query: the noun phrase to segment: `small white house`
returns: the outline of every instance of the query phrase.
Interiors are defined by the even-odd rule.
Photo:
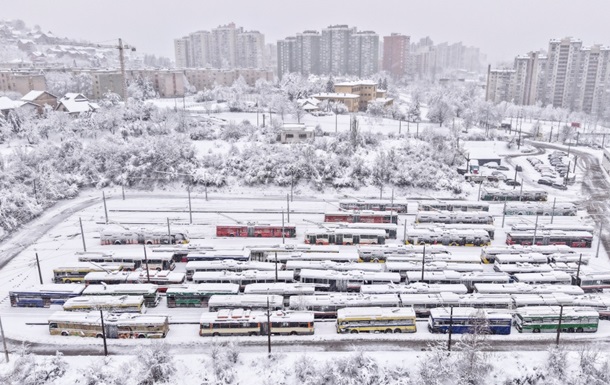
[[[280,142],[285,144],[290,143],[302,142],[307,141],[313,139],[315,135],[315,131],[313,127],[308,127],[303,123],[284,123],[281,129],[280,136]]]

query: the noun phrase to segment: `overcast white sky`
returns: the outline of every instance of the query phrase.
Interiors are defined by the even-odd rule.
[[[435,43],[461,41],[465,44],[479,47],[487,55],[491,64],[501,61],[511,61],[517,54],[548,47],[548,39],[569,36],[581,39],[586,46],[598,43],[610,45],[609,21],[610,1],[606,0],[378,0],[311,0],[301,1],[279,0],[103,0],[0,0],[0,19],[21,18],[29,26],[39,25],[45,30],[50,30],[59,36],[105,43],[122,37],[124,41],[137,47],[139,52],[158,54],[173,58],[173,39],[197,30],[207,30],[232,21],[248,30],[258,30],[265,34],[266,42],[272,42],[308,29],[320,30],[331,24],[348,24],[362,30],[375,30],[381,37],[395,31],[411,36],[412,42],[429,35]]]

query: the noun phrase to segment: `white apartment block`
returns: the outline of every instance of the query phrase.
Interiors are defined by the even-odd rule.
[[[182,38],[174,39],[175,59],[177,68],[187,68],[192,66],[191,57],[190,39],[187,36]]]
[[[573,103],[575,99],[577,75],[580,65],[579,61],[582,44],[580,40],[569,38],[565,38],[560,40],[550,40],[549,45],[545,81],[545,91],[543,103],[547,104],[551,104],[555,107],[570,109],[574,107]]]
[[[199,31],[191,33],[189,36],[190,40],[191,64],[189,67],[200,67],[207,68],[212,67],[213,60],[213,51],[212,34],[208,31]]]
[[[516,71],[512,69],[496,69],[494,70],[488,69],[488,77],[486,95],[486,100],[496,103],[503,101],[511,101],[513,98],[515,93],[514,82]]]
[[[304,75],[316,74],[320,74],[320,52],[321,36],[319,32],[315,31],[305,31],[296,35],[295,68],[294,70]]]
[[[257,31],[248,31],[237,34],[237,67],[242,68],[265,68],[265,42],[264,35]]]
[[[355,75],[361,77],[367,77],[378,72],[379,70],[379,35],[371,31],[364,31],[353,33],[350,38],[350,46],[348,60],[348,74]]]
[[[322,30],[320,46],[320,72],[323,74],[343,75],[348,73],[348,61],[351,35],[356,32],[356,28],[351,28],[346,25],[334,25]]]

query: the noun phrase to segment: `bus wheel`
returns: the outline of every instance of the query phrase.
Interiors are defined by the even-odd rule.
[[[353,330],[350,330],[350,334],[358,334],[359,332],[359,331],[355,329],[351,329]]]
[[[534,328],[533,331],[533,333],[540,333],[540,329],[538,328]]]
[[[139,338],[146,338],[146,335],[142,334],[140,334],[136,337]]]
[[[387,334],[391,334],[392,333],[392,329],[386,329],[385,332]]]
[[[582,327],[578,327],[576,330],[576,332],[580,333],[584,332],[584,329]]]
[[[69,279],[65,279],[67,280],[64,280],[64,283],[69,284],[73,282]]]
[[[120,245],[121,243],[121,241],[117,240],[115,241],[114,242],[115,245]]]
[[[258,237],[262,237],[262,235],[261,234],[257,234],[254,236]]]
[[[229,237],[233,237],[236,235],[232,234],[229,234]]]
[[[215,332],[211,335],[214,337],[218,337],[219,335],[219,333],[217,332]]]
[[[63,336],[69,336],[69,333],[66,331],[62,331],[61,334]]]
[[[394,333],[400,333],[403,331],[401,329],[397,328],[395,330],[394,328]]]
[[[96,338],[103,338],[103,335],[99,333],[96,335]]]
[[[258,334],[255,332],[251,332],[250,331],[249,336],[255,336]],[[217,333],[212,334],[215,336],[216,336],[219,334]]]
[[[569,333],[574,333],[575,331],[576,330],[572,327],[568,328],[568,330]]]
[[[377,258],[376,258],[372,261],[375,263],[379,263],[379,259]]]
[[[294,335],[292,336],[297,335],[297,332],[296,331],[292,331],[291,330],[290,335]]]

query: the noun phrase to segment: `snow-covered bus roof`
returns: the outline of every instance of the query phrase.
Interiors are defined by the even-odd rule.
[[[257,307],[266,308],[268,303],[271,308],[283,307],[283,297],[279,295],[237,294],[239,295],[212,295],[209,300],[208,305],[211,308],[217,308],[225,306],[230,307]]]
[[[506,273],[500,272],[475,272],[471,273],[464,273],[461,278],[462,282],[502,282],[506,283],[510,282],[510,275]]]
[[[303,296],[291,296],[289,300],[290,304],[290,308],[296,308],[320,306],[343,306],[347,307],[362,306],[389,305],[400,306],[400,300],[397,294],[392,294],[365,295],[358,293],[332,293],[330,294],[322,294]]]
[[[276,271],[245,270],[240,272],[223,271],[201,272],[195,272],[193,275],[193,281],[198,282],[198,281],[221,280],[228,280],[237,282],[243,280],[274,280],[276,276]],[[294,271],[277,271],[277,279],[284,281],[294,279]]]
[[[513,316],[509,313],[505,313],[493,311],[493,312],[488,311],[485,309],[481,309],[470,307],[454,307],[451,315],[451,309],[447,308],[442,308],[434,308],[430,310],[430,317],[434,319],[443,318],[470,318],[478,318],[479,313],[485,317],[485,318],[499,320],[497,319],[506,320],[511,320]]]
[[[119,307],[142,306],[144,303],[144,296],[133,296],[125,295],[121,296],[101,295],[99,296],[81,296],[68,299],[63,305],[64,310],[83,308],[94,308],[99,306],[108,307]]]
[[[400,298],[403,306],[428,305],[432,304],[433,305],[440,306],[459,305],[460,295],[455,293],[447,292],[443,292],[439,293],[428,293],[406,294],[400,294]]]
[[[305,232],[305,236],[314,235],[334,234],[341,235],[371,235],[381,237],[385,237],[386,233],[385,230],[379,229],[365,229],[341,228],[336,228],[332,229],[315,229],[309,230]]]
[[[86,287],[82,293],[84,295],[123,294],[130,295],[149,294],[153,294],[157,292],[158,286],[154,284],[142,283],[138,284],[123,284],[111,285],[91,284]]]
[[[551,271],[553,272],[539,273],[517,273],[513,275],[514,279],[518,282],[557,282],[557,281],[569,283],[571,282],[571,275],[565,272],[561,271]]]
[[[85,285],[81,284],[45,284],[41,285],[37,285],[29,287],[25,289],[14,289],[10,292],[27,293],[35,293],[33,294],[45,293],[60,294],[77,295],[81,294],[85,288]]]
[[[568,294],[562,293],[550,293],[546,294],[512,294],[511,296],[515,306],[518,307],[527,306],[550,305],[569,305],[573,303],[574,296]]]
[[[337,319],[346,320],[369,319],[373,320],[378,319],[392,319],[415,318],[416,315],[414,309],[410,307],[398,307],[394,308],[390,307],[350,307],[350,308],[337,309]]]
[[[460,306],[483,307],[487,306],[492,307],[502,306],[508,309],[512,306],[512,300],[509,296],[502,294],[488,294],[474,293],[472,294],[467,294],[459,296],[459,302]]]
[[[415,282],[410,284],[382,284],[362,285],[360,288],[360,293],[365,294],[386,294],[384,293],[409,294],[452,292],[458,294],[464,294],[468,291],[465,285],[461,284],[429,284],[421,282]]]
[[[305,322],[309,323],[314,322],[314,314],[311,312],[297,312],[271,311],[268,320],[266,312],[262,311],[252,311],[248,309],[223,309],[216,312],[203,313],[200,318],[200,324],[214,323],[249,322],[263,323],[272,322]]]
[[[442,245],[407,245],[385,244],[383,245],[361,245],[357,247],[358,253],[360,255],[381,255],[404,254],[423,254],[425,249],[426,254],[451,254],[446,247]]]
[[[358,281],[385,281],[399,283],[401,280],[400,274],[396,273],[382,272],[371,272],[359,270],[343,271],[322,270],[302,269],[300,273],[301,279],[322,279],[335,280]]]
[[[519,245],[511,245],[509,246],[487,246],[482,248],[481,255],[488,255],[509,254],[518,254],[535,252],[545,255],[560,253],[561,254],[578,254],[572,248],[566,245],[533,245],[529,246]]]
[[[495,264],[511,264],[528,262],[531,263],[548,263],[548,257],[540,253],[523,253],[519,254],[499,254],[495,255]]]
[[[244,291],[245,294],[265,294],[265,293],[281,295],[285,296],[290,295],[313,295],[315,292],[315,285],[311,284],[297,283],[273,282],[275,283],[255,283],[246,285]]]
[[[424,271],[428,270],[431,271],[452,270],[462,272],[483,271],[483,267],[479,264],[438,261],[429,261],[424,264]],[[387,271],[394,272],[419,271],[421,272],[422,266],[421,262],[405,262],[387,261],[385,263]]]
[[[526,262],[516,262],[518,263],[502,264],[494,264],[494,270],[500,272],[504,272],[508,274],[523,273],[532,273],[539,272],[541,273],[546,272],[550,272],[554,270],[549,264],[533,264]]]
[[[130,313],[122,313],[118,314],[112,313],[104,313],[104,322],[109,323],[122,325],[125,324],[138,325],[142,324],[146,325],[155,324],[163,324],[167,322],[169,316],[163,315],[157,315]],[[100,325],[101,323],[99,311],[84,312],[76,312],[60,311],[52,314],[48,320],[49,323],[74,322],[96,325]]]
[[[359,222],[355,223],[339,222],[324,222],[324,226],[327,228],[335,228],[358,229],[377,229],[390,230],[397,231],[399,225],[392,223],[375,223]]]
[[[187,262],[185,267],[186,271],[216,271],[227,270],[231,271],[254,270],[276,270],[276,265],[268,262],[250,261],[242,261],[230,259],[226,259],[224,260],[196,261],[191,261]]]
[[[331,261],[286,261],[286,270],[298,270],[307,269],[322,270],[345,271],[357,270],[375,272],[381,272],[385,270],[383,264],[348,262],[348,263]]]
[[[458,207],[489,207],[489,203],[485,202],[477,201],[468,201],[456,200],[454,201],[450,200],[444,201],[439,200],[435,201],[418,202],[418,210],[421,210],[424,206],[437,207],[447,206]]]
[[[324,261],[347,262],[358,262],[358,256],[344,253],[322,253],[312,252],[310,253],[278,253],[277,258],[277,261],[282,263],[292,261]],[[276,256],[273,254],[269,254],[266,259],[269,262],[276,262]]]
[[[304,245],[304,244],[279,244],[275,245],[268,245],[246,246],[245,249],[249,249],[253,252],[265,252],[292,253],[296,252],[305,253],[339,253],[340,251],[339,247],[337,246]]]
[[[239,294],[239,285],[230,283],[202,283],[200,284],[191,284],[169,287],[166,293],[167,295],[184,294],[202,295],[213,294]]]
[[[443,271],[424,271],[424,276],[423,280],[438,281],[452,281],[459,282],[464,274],[455,271],[449,270],[445,270]],[[407,282],[421,281],[422,276],[421,271],[406,271]]]
[[[534,285],[521,282],[516,282],[514,283],[499,284],[479,283],[475,283],[474,286],[476,292],[492,294],[496,293],[511,294],[538,294],[565,293],[571,295],[580,295],[584,293],[583,289],[577,286],[569,285],[556,285],[544,284]]]
[[[553,230],[566,231],[585,231],[591,233],[595,232],[595,227],[587,225],[571,224],[543,224],[538,226],[538,231],[549,231]],[[534,224],[526,223],[516,223],[511,226],[511,230],[518,231],[532,231],[536,228]]]
[[[581,271],[579,275],[580,280],[610,280],[610,271]]]

